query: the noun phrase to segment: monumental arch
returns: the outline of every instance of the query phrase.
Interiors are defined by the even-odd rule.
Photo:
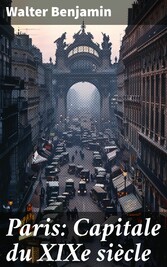
[[[110,98],[115,94],[115,90],[112,86],[112,82],[116,75],[116,69],[111,63],[111,47],[112,45],[109,39],[109,36],[102,32],[102,41],[101,46],[93,41],[93,36],[90,32],[86,32],[84,22],[82,23],[81,29],[78,33],[74,34],[73,38],[74,40],[72,44],[67,45],[65,41],[66,37],[66,32],[62,34],[62,36],[55,41],[57,46],[56,53],[56,62],[53,68],[53,83],[54,91],[56,99],[56,121],[57,123],[65,121],[67,114],[67,94],[72,85],[79,82],[89,82],[93,84],[98,90],[100,94],[100,114],[101,124],[113,119],[110,116]]]

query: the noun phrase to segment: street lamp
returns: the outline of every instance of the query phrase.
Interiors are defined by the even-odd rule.
[[[11,210],[12,212],[13,200],[9,199],[11,200],[8,200],[8,204],[10,208],[10,212]]]
[[[126,184],[127,174],[127,170],[125,168],[123,171],[124,180],[125,184],[124,186],[125,188],[125,195],[126,193]]]

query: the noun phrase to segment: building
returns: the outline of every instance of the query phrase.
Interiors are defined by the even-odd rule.
[[[17,77],[12,77],[11,54],[11,43],[14,36],[14,30],[11,25],[10,18],[7,18],[5,11],[5,5],[11,6],[11,1],[1,1],[0,6],[0,160],[1,164],[0,169],[0,209],[1,211],[9,205],[17,206],[19,201],[19,193],[21,190],[21,174],[23,171],[23,165],[22,167],[19,160],[20,156],[20,146],[23,139],[23,135],[25,138],[25,131],[30,133],[30,128],[21,128],[19,112],[22,113],[23,109],[25,103],[20,99],[20,94],[24,87],[24,83]]]
[[[32,142],[34,149],[36,148],[39,136],[39,99],[40,101],[39,94],[39,88],[37,82],[38,71],[37,66],[37,61],[38,57],[36,58],[35,58],[32,50],[33,50],[32,40],[29,36],[29,35],[23,33],[19,33],[17,34],[16,34],[14,39],[12,43],[12,74],[15,76],[21,77],[24,81],[25,85],[25,87],[24,91],[22,91],[21,97],[25,99],[26,102],[27,100],[28,106],[27,110],[28,118],[28,122],[31,126],[32,132]]]
[[[22,169],[22,180],[19,202],[21,202],[32,184],[32,177],[33,173],[31,168],[32,160],[34,153],[41,144],[41,137],[48,137],[53,126],[54,113],[52,99],[53,99],[52,90],[52,64],[43,64],[42,59],[42,54],[39,49],[32,44],[32,39],[26,34],[18,32],[12,42],[12,74],[17,77],[21,78],[24,82],[24,90],[20,91],[19,97],[15,96],[19,101],[19,137],[18,160],[18,167],[19,173]]]
[[[117,106],[115,110],[115,114],[117,121],[117,129],[118,129],[115,135],[119,146],[121,148],[125,147],[124,146],[125,141],[124,140],[124,122],[125,124],[124,117],[124,65],[122,59],[122,48],[120,49],[119,60],[117,70]]]
[[[40,136],[44,137],[48,137],[52,128],[54,127],[54,104],[55,106],[54,99],[54,94],[52,86],[52,70],[53,66],[52,61],[50,58],[50,63],[46,63],[44,64],[42,60],[42,54],[40,50],[36,47],[32,46],[31,50],[33,54],[36,64],[37,72],[36,81],[39,91],[39,127],[38,140]]]
[[[124,100],[124,117],[125,121],[124,128],[124,134],[130,157],[129,162],[130,167],[135,168],[135,179],[142,178],[143,187],[144,209],[158,212],[163,217],[167,208],[167,112],[166,114],[167,106],[167,49],[167,1],[158,1],[154,0],[150,1],[142,1],[138,0],[129,11],[129,19],[122,45],[122,59],[125,67],[124,78],[124,89],[125,93]]]

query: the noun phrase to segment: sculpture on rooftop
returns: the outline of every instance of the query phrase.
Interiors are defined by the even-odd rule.
[[[57,48],[59,49],[60,48],[65,48],[67,46],[66,42],[63,41],[66,39],[66,32],[62,34],[61,37],[60,37],[53,42],[57,44]]]
[[[104,33],[102,33],[103,37],[102,47],[103,49],[107,49],[111,50],[111,47],[112,43],[108,41],[110,40],[109,35],[107,35]]]

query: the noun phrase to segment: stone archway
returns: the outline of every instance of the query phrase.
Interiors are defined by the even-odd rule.
[[[78,33],[73,35],[74,41],[72,44],[68,45],[66,44],[65,39],[66,33],[62,34],[62,36],[55,41],[57,45],[56,56],[56,63],[53,69],[53,83],[56,100],[56,122],[59,123],[60,119],[64,121],[67,115],[67,107],[66,103],[67,93],[73,84],[80,82],[88,82],[94,85],[98,90],[100,94],[100,113],[101,123],[105,123],[111,120],[110,115],[110,98],[115,92],[115,88],[112,88],[112,82],[116,75],[116,68],[114,64],[112,65],[110,60],[111,52],[111,44],[109,41],[109,36],[103,33],[103,41],[101,45],[102,48],[97,44],[92,41],[94,35],[85,32],[85,26],[82,25],[81,29]]]

